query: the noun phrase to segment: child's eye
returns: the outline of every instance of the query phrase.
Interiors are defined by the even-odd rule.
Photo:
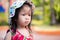
[[[24,16],[25,16],[25,14],[21,14]]]
[[[31,16],[31,14],[28,15]]]

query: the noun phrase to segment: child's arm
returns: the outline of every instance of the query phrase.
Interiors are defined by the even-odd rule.
[[[9,31],[6,35],[4,39],[5,40],[11,40],[11,32]]]

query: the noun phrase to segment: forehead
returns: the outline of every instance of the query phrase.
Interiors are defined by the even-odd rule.
[[[31,8],[27,5],[24,5],[22,9],[21,10],[21,11],[26,12],[31,12]]]

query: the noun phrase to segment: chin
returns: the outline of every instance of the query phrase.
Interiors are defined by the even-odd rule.
[[[25,24],[25,26],[28,26],[28,24]]]

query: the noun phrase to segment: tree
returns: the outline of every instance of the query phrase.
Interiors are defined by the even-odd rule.
[[[55,11],[54,8],[54,0],[50,0],[50,4],[51,16],[50,15],[51,19],[51,24],[53,24],[51,25],[56,24],[56,13],[53,11]]]

